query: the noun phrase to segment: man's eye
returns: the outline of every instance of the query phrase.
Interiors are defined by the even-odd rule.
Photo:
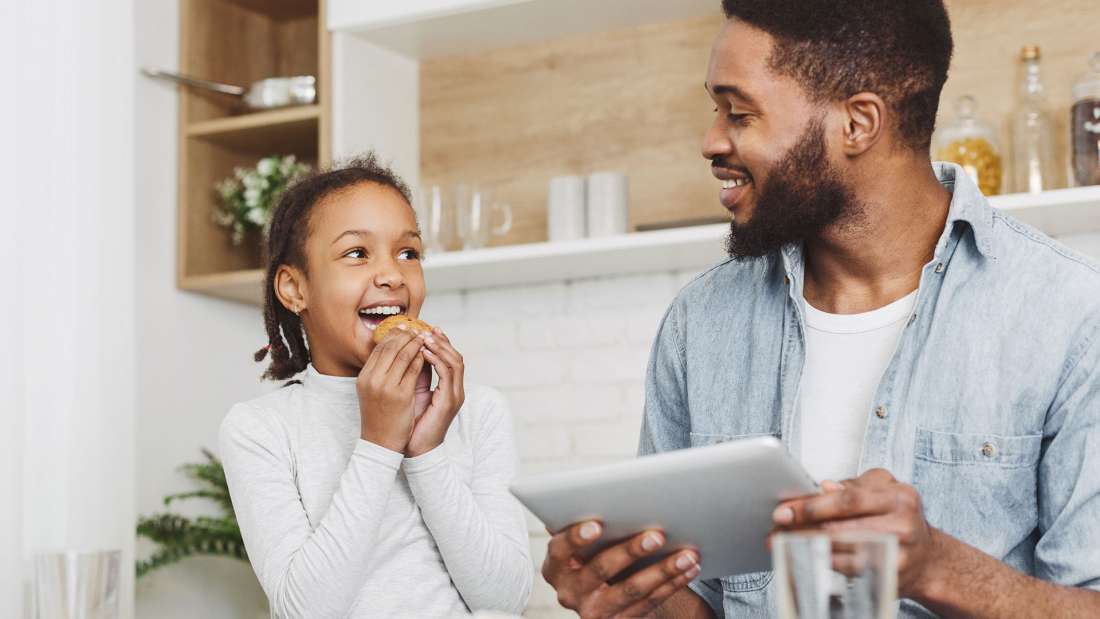
[[[406,249],[399,253],[399,258],[403,258],[406,260],[419,260],[421,256],[419,251],[412,249]]]
[[[728,115],[729,121],[735,125],[744,126],[748,125],[751,121],[751,116],[748,114],[740,114],[732,113]]]
[[[355,248],[345,253],[344,256],[349,258],[360,259],[366,258],[366,251],[361,248]]]

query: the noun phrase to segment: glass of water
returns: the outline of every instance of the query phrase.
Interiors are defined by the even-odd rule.
[[[34,581],[33,616],[37,619],[119,619],[120,551],[105,551],[100,552],[66,552],[37,554],[34,558]]]
[[[864,532],[843,532],[830,534],[816,533],[781,533],[774,536],[772,542],[773,571],[780,619],[892,619],[896,613],[897,589],[897,540],[893,535]]]

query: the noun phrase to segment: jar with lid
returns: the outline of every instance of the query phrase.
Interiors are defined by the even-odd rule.
[[[990,124],[976,117],[977,103],[972,96],[967,95],[959,98],[955,104],[956,118],[938,130],[933,139],[933,151],[937,160],[951,162],[960,165],[978,186],[984,195],[989,196],[1000,194],[1003,177],[1003,161],[995,130]]]
[[[1079,186],[1092,185],[1100,185],[1100,52],[1096,52],[1090,59],[1090,71],[1080,78],[1073,87],[1073,103],[1071,125],[1073,146],[1072,163],[1075,183]]]

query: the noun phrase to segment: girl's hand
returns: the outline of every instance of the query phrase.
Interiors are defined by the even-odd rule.
[[[357,387],[361,417],[361,438],[395,452],[404,452],[412,434],[415,419],[414,412],[414,395],[417,382],[425,363],[425,356],[421,354],[422,340],[411,331],[399,327],[391,332],[379,345],[375,346],[357,378]]]
[[[464,362],[462,357],[454,348],[447,337],[440,329],[436,328],[429,334],[422,334],[419,338],[424,344],[423,356],[435,371],[439,378],[438,386],[432,393],[430,404],[424,412],[417,420],[405,452],[407,457],[416,457],[434,449],[441,444],[452,421],[464,402]]]

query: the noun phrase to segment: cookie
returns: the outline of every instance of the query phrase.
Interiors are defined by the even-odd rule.
[[[391,330],[402,324],[406,324],[407,328],[418,333],[423,332],[431,332],[433,327],[424,321],[404,315],[393,315],[380,322],[373,332],[373,339],[376,344],[381,343]]]

